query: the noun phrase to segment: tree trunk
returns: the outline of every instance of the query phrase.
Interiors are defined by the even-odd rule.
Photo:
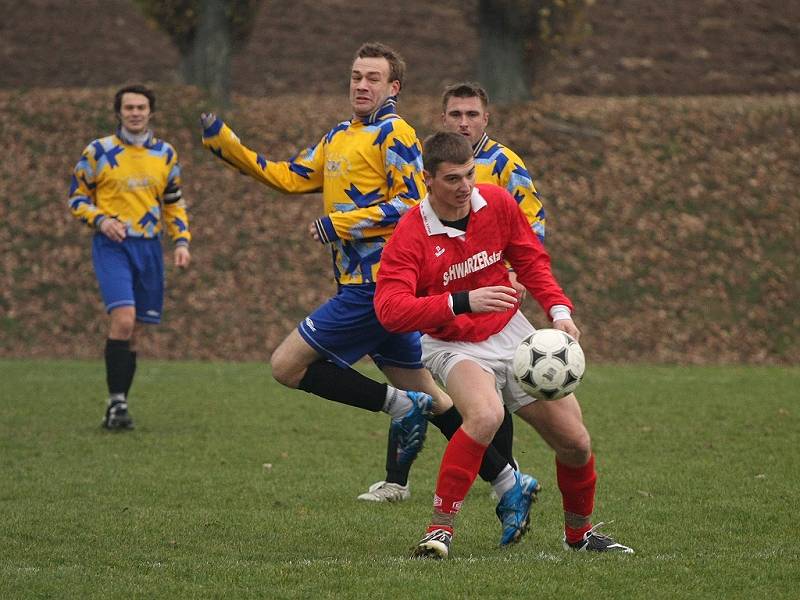
[[[225,110],[229,105],[231,50],[231,34],[228,20],[225,13],[226,5],[225,0],[201,0],[200,12],[197,30],[191,50],[183,59],[182,67],[188,83],[196,84],[208,91],[213,110]]]
[[[524,101],[531,98],[530,79],[526,66],[526,34],[529,17],[529,2],[517,0],[480,0],[478,21],[479,27],[480,53],[478,63],[478,75],[480,83],[485,87],[492,102],[498,104]]]

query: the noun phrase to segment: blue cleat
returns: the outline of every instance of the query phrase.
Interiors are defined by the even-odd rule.
[[[430,395],[420,392],[408,391],[406,393],[413,403],[412,408],[401,419],[393,419],[391,423],[392,434],[396,436],[398,444],[397,457],[399,464],[404,465],[411,464],[423,447],[428,424],[427,418],[431,413],[433,400]]]
[[[514,487],[505,493],[496,507],[496,513],[501,522],[502,532],[500,546],[506,546],[518,542],[527,531],[530,523],[530,506],[536,499],[541,487],[538,481],[532,476],[515,472],[516,481]]]

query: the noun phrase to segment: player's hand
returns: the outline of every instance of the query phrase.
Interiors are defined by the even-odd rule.
[[[515,271],[509,269],[508,273],[511,285],[514,289],[516,291],[519,303],[522,303],[526,297],[527,291],[525,287],[517,281],[517,276]]]
[[[311,238],[318,242],[322,242],[316,225],[316,221],[313,222],[308,225],[308,232]]]
[[[200,119],[202,127],[205,129],[209,127],[214,123],[216,119],[216,115],[211,112],[207,112],[209,113],[203,112],[205,113],[201,113]]]
[[[107,217],[102,220],[99,226],[100,232],[113,241],[120,243],[126,238],[127,230],[125,224],[113,217]]]
[[[502,312],[510,309],[518,304],[515,288],[504,286],[489,286],[470,291],[468,297],[471,312],[477,313],[486,312]]]
[[[566,332],[578,341],[580,337],[580,331],[575,324],[571,319],[560,319],[553,322],[553,328]]]
[[[181,244],[175,247],[174,252],[174,265],[179,268],[184,269],[188,267],[191,261],[191,255],[189,249],[186,245]]]

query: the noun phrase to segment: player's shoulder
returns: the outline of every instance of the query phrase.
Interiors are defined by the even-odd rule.
[[[352,121],[350,120],[347,120],[336,123],[323,137],[324,143],[330,143],[337,133],[344,131],[350,128]]]
[[[420,230],[424,229],[424,225],[419,202],[400,217],[392,235],[392,239],[399,233],[401,238],[407,241],[418,236]]]
[[[421,203],[417,203],[404,214],[398,221],[397,227],[403,226],[404,227],[414,227],[422,224]]]
[[[504,188],[493,183],[480,183],[475,186],[482,198],[488,203],[499,203],[511,201],[515,203],[513,196]]]
[[[412,125],[401,116],[396,114],[391,114],[381,121],[381,124],[391,130],[389,133],[390,136],[417,139],[417,135],[415,130]]]
[[[93,139],[82,149],[82,161],[90,160],[92,161],[96,160],[115,146],[119,145],[121,143],[114,134]]]
[[[99,137],[92,140],[85,146],[84,153],[89,151],[96,152],[99,150],[105,150],[121,143],[118,137],[114,134],[110,134],[110,135]]]
[[[496,140],[489,138],[487,146],[491,150],[494,155],[503,155],[511,162],[520,164],[524,164],[520,156],[509,147]]]
[[[172,161],[177,156],[177,152],[174,146],[165,140],[152,136],[146,147],[150,151],[160,156],[165,156],[168,162]]]

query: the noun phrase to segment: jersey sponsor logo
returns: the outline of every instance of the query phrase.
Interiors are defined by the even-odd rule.
[[[149,177],[144,176],[140,177],[129,177],[126,182],[127,188],[130,191],[141,188],[148,188],[154,185],[153,180]]]
[[[438,257],[445,253],[445,249],[441,247],[438,245],[436,245],[434,253],[436,257]]]
[[[324,174],[326,178],[336,178],[349,176],[350,171],[350,165],[348,159],[343,156],[328,156],[326,160]]]
[[[502,251],[497,251],[490,254],[484,250],[475,254],[464,261],[450,266],[448,270],[443,273],[443,285],[446,287],[451,282],[457,279],[463,278],[473,273],[486,268],[496,263],[501,260],[502,255]]]

